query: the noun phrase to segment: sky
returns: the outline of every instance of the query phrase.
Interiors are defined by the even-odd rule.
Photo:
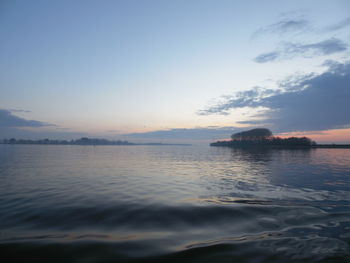
[[[0,78],[1,82],[0,111],[0,138],[20,138],[37,139],[41,138],[74,139],[83,136],[144,141],[206,143],[213,140],[229,138],[232,133],[254,127],[267,127],[280,136],[298,135],[307,136],[319,142],[335,142],[350,143],[350,43],[350,2],[346,0],[336,1],[281,1],[171,0],[77,1],[1,0],[0,5]]]

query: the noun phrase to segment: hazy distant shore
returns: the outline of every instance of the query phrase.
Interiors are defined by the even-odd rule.
[[[111,145],[116,146],[121,145],[119,146],[126,145],[131,146],[144,145],[167,146],[189,146],[192,144],[182,144],[160,143],[135,143],[129,142],[125,140],[124,141],[120,140],[113,141],[105,139],[89,138],[84,137],[76,140],[53,140],[47,139],[37,140],[15,139],[16,138],[0,140],[0,144],[6,144],[13,145],[17,144],[24,145],[91,145],[95,146],[100,145]]]

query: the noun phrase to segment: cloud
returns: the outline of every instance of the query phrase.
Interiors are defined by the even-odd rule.
[[[309,44],[304,44],[287,42],[282,45],[279,50],[271,52],[261,54],[254,58],[255,62],[260,63],[273,62],[271,61],[290,59],[297,56],[306,57],[313,57],[319,55],[330,55],[336,53],[342,52],[347,50],[348,44],[339,39],[335,38],[330,38],[332,39],[327,39],[323,41]]]
[[[11,111],[10,110],[0,109],[0,127],[11,127],[9,128],[18,127],[38,127],[51,126],[55,126],[55,125],[34,120],[29,120],[13,115]]]
[[[119,133],[123,132],[120,130],[115,129],[111,130],[107,130],[108,133]]]
[[[170,142],[187,142],[191,143],[196,142],[206,142],[214,140],[221,139],[229,138],[233,132],[241,130],[243,128],[233,127],[223,127],[209,126],[211,127],[189,128],[187,129],[183,128],[179,128],[153,131],[149,132],[138,133],[124,134],[123,137],[130,139],[141,139],[145,141]]]
[[[253,37],[255,37],[266,34],[284,34],[304,30],[308,28],[310,24],[308,20],[297,18],[299,19],[295,19],[287,18],[289,19],[284,19],[275,23],[269,25],[265,27],[263,27],[254,32]]]
[[[255,58],[254,59],[255,62],[260,63],[264,63],[273,61],[279,58],[280,57],[280,53],[276,51],[272,51],[274,52],[264,53],[260,55]]]
[[[252,38],[268,34],[272,34],[283,35],[290,33],[304,32],[323,33],[327,33],[341,30],[350,26],[350,16],[338,22],[323,28],[319,29],[315,29],[307,19],[300,17],[296,18],[286,18],[277,22],[264,27],[259,28],[258,30],[253,33]]]
[[[350,106],[349,102],[350,94],[350,62],[342,63],[331,62],[327,61],[330,66],[324,73],[317,75],[299,76],[297,81],[286,80],[278,90],[270,90],[267,92],[261,89],[254,88],[251,90],[236,93],[225,101],[210,107],[202,112],[202,114],[219,114],[223,113],[227,114],[229,110],[246,107],[255,108],[261,107],[267,110],[258,114],[252,119],[239,123],[254,125],[266,125],[278,132],[307,131],[309,130],[316,131],[349,127],[350,123]]]
[[[325,32],[331,32],[343,29],[349,26],[350,26],[350,17],[347,18],[335,24],[329,26],[324,29]]]
[[[56,131],[65,129],[52,124],[35,120],[28,120],[15,115],[11,112],[28,112],[24,110],[12,110],[0,109],[0,140],[6,138],[12,138],[35,139],[50,138],[65,139],[76,138],[79,136],[81,137],[82,134],[72,132]],[[47,127],[54,127],[55,130],[35,129],[36,128],[45,128]],[[33,128],[31,129],[25,129],[27,128]]]
[[[67,131],[66,132],[67,128],[60,127],[53,124],[39,121],[35,120],[28,120],[12,114],[12,112],[28,112],[24,110],[12,110],[0,109],[0,140],[6,138],[29,139],[41,139],[45,138],[58,139],[69,139],[82,137],[88,135],[85,133],[80,133]],[[53,129],[34,129],[36,128],[55,128]],[[32,129],[25,129],[30,128]]]
[[[9,109],[10,112],[17,112],[28,113],[32,112],[30,110],[16,109]]]
[[[301,45],[299,44],[291,44],[288,49],[292,53],[301,54],[305,54],[309,52],[310,52],[314,54],[327,55],[335,53],[344,51],[346,50],[348,45],[341,40],[334,38],[330,38],[332,39],[325,40],[317,43]]]
[[[211,106],[206,109],[198,111],[197,114],[200,115],[208,115],[213,114],[228,115],[230,110],[233,108],[238,108],[249,107],[253,108],[257,107],[262,99],[269,96],[280,93],[280,90],[266,89],[259,87],[255,87],[249,90],[237,92],[230,96],[225,96],[223,101]]]

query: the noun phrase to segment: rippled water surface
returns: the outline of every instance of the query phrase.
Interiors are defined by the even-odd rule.
[[[242,150],[217,147],[199,146],[75,146],[0,145],[0,254],[15,262],[34,260],[42,262],[261,262],[350,262],[350,149],[276,150]]]

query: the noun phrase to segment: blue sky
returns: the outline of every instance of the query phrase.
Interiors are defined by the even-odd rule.
[[[272,127],[275,132],[320,132],[349,128],[350,121],[339,113],[350,113],[347,104],[337,100],[348,96],[348,68],[350,36],[350,1],[340,1],[142,1],[1,1],[0,6],[0,32],[2,39],[0,46],[0,77],[1,81],[0,114],[0,130],[4,137],[16,136],[36,138],[49,137],[70,138],[83,135],[117,138],[121,137],[140,140],[150,140],[150,134],[154,134],[154,140],[165,130],[163,141],[179,136],[180,141],[185,128],[189,139],[218,139],[227,136],[221,131],[226,130],[228,135],[234,130],[256,125]],[[334,95],[327,112],[317,113],[325,102],[322,94]],[[328,85],[319,84],[326,73],[331,74]],[[331,81],[339,84],[336,95],[329,90],[333,85]],[[320,121],[325,116],[325,126],[313,122],[315,114]],[[343,79],[333,70],[337,67],[343,71]],[[311,89],[303,92],[300,82],[304,85],[311,85]],[[199,131],[211,135],[197,137]],[[261,91],[257,97],[251,93],[257,90]],[[236,101],[239,96],[243,99],[239,106]],[[302,106],[299,101],[300,96],[305,98]],[[304,81],[294,82],[289,80],[298,78]],[[296,104],[302,111],[294,112]],[[331,121],[335,116],[340,116],[336,122]],[[254,105],[248,101],[254,96]],[[284,105],[274,102],[284,100]],[[292,121],[282,121],[288,116]],[[316,95],[308,96],[314,90]]]

